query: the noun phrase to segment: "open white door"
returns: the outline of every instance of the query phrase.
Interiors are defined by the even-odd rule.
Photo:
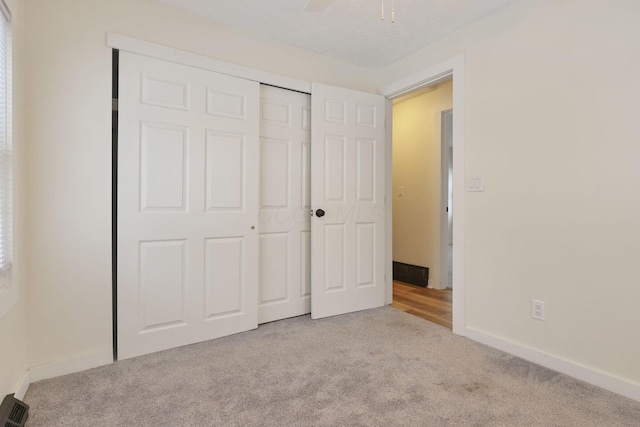
[[[259,84],[191,67],[122,52],[120,56],[118,160],[118,354],[121,359],[228,335],[257,327],[257,276],[258,256]]]
[[[381,96],[318,84],[312,84],[312,207],[314,215],[311,222],[312,234],[312,300],[311,314],[314,319],[382,306],[385,304],[385,204],[385,98]]]

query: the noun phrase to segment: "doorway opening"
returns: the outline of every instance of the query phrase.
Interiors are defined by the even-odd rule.
[[[453,77],[449,76],[393,99],[392,124],[392,193],[393,241],[392,248],[393,258],[393,307],[452,329],[453,317],[452,303],[453,269]]]

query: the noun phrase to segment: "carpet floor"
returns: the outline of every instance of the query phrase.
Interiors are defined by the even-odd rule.
[[[609,392],[455,335],[447,329],[389,307],[375,309],[314,321],[304,316],[262,325],[257,330],[118,362],[114,364],[31,384],[25,399],[30,406],[29,426],[412,426],[640,426],[640,403]]]

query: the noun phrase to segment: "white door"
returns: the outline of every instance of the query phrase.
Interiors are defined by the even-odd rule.
[[[385,208],[384,204],[385,184],[385,99],[381,96],[317,84],[312,85],[312,207],[314,215],[311,221],[312,237],[312,315],[314,319],[381,306],[385,305],[385,265],[384,261],[385,241]]]
[[[310,148],[310,95],[262,85],[261,91],[260,136],[260,171],[259,298],[258,322],[263,323],[310,313]]]
[[[118,354],[121,359],[206,340],[247,330],[257,327],[257,283],[258,247],[259,87],[257,83],[163,61],[121,52],[119,85],[117,282],[118,288]]]

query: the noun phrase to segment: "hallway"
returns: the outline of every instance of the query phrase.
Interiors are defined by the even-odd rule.
[[[452,293],[451,289],[439,290],[428,288],[424,288],[397,281],[393,281],[393,302],[391,306],[397,309],[424,319],[438,324],[452,330]]]

